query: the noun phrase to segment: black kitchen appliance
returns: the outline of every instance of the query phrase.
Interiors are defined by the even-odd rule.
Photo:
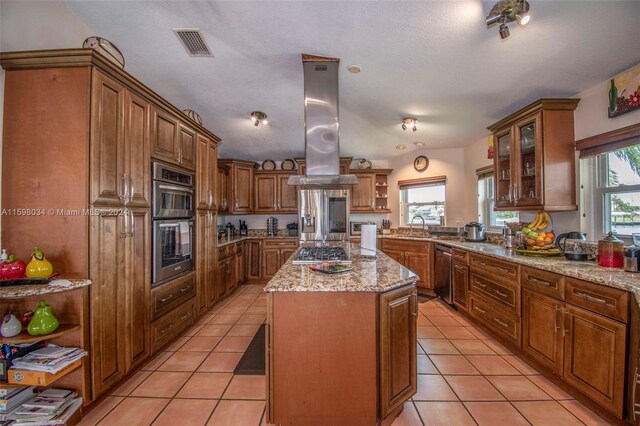
[[[434,291],[442,300],[451,305],[453,304],[452,273],[452,250],[450,247],[439,244],[435,246],[435,260],[434,283]]]

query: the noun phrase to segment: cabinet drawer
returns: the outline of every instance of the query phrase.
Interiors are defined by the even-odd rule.
[[[296,240],[290,239],[264,239],[263,244],[265,248],[290,248],[295,249],[298,245]]]
[[[194,272],[170,282],[152,289],[152,318],[156,318],[173,309],[195,295],[196,291],[195,278]]]
[[[430,242],[426,241],[405,240],[383,239],[382,246],[383,250],[394,250],[406,252],[425,253],[429,253],[430,249]]]
[[[567,277],[566,280],[566,300],[567,302],[620,321],[627,323],[629,319],[629,294],[625,291],[579,280]]]
[[[520,287],[516,284],[509,284],[490,280],[474,273],[471,273],[470,289],[473,293],[481,295],[495,303],[495,307],[503,309],[510,314],[520,315]]]
[[[469,262],[469,252],[468,252],[464,250],[456,249],[454,248],[452,251],[452,257],[454,261],[466,264],[470,263]]]
[[[522,267],[521,272],[521,283],[523,287],[536,291],[561,300],[564,300],[565,296],[565,279],[563,276],[549,272],[527,267]]]
[[[218,260],[220,260],[224,259],[229,256],[230,248],[231,244],[220,247],[218,247]]]
[[[492,308],[490,303],[479,297],[470,293],[469,300],[469,313],[493,331],[520,347],[521,343],[521,328],[520,317],[508,315],[497,311]]]
[[[515,264],[471,253],[470,256],[470,265],[473,269],[474,272],[478,272],[490,276],[509,281],[518,282],[519,280],[519,267]]]
[[[191,299],[167,314],[155,321],[151,324],[152,342],[152,352],[155,353],[164,346],[174,340],[175,336],[179,334],[191,324],[195,322],[196,308],[195,297]]]

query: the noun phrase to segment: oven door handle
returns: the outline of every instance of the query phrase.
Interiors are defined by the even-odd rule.
[[[179,222],[174,222],[172,223],[160,223],[159,222],[158,227],[161,228],[179,227]],[[190,227],[193,223],[193,220],[183,221],[186,222],[189,224]]]
[[[171,190],[175,191],[193,193],[193,189],[186,187],[177,186],[162,184],[158,184],[158,188],[161,189]]]

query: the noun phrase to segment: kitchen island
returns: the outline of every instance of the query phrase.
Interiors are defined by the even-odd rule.
[[[310,270],[308,265],[294,265],[291,259],[282,267],[265,288],[268,295],[267,334],[267,407],[269,423],[288,425],[314,425],[323,424],[364,425],[391,424],[401,411],[404,403],[416,392],[416,324],[417,312],[416,275],[378,250],[376,259],[360,257],[360,246],[349,244],[352,271],[331,276]]]

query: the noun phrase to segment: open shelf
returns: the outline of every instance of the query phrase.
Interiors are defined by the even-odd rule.
[[[82,359],[78,359],[55,374],[44,372],[26,370],[22,370],[9,368],[8,373],[8,383],[22,385],[45,386],[49,386],[57,380],[66,375],[74,371],[82,365]]]
[[[45,340],[49,340],[66,334],[80,329],[80,325],[76,324],[61,324],[55,332],[45,335],[41,335],[33,336],[29,334],[25,328],[20,334],[13,337],[0,337],[0,344],[14,344],[31,343]]]

